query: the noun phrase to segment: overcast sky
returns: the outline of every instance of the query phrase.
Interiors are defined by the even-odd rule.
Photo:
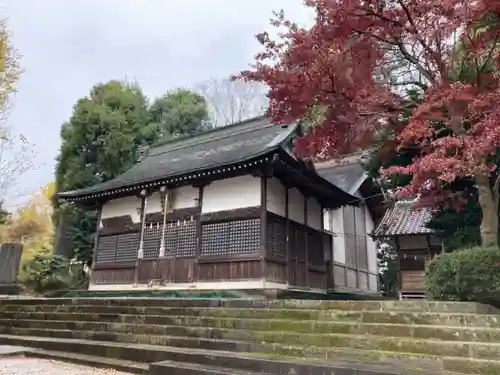
[[[247,67],[259,46],[252,35],[269,27],[268,22],[273,10],[284,9],[288,16],[302,24],[311,19],[311,13],[302,4],[301,0],[36,0],[0,0],[1,17],[7,17],[15,45],[23,56],[21,63],[25,71],[20,82],[9,124],[17,132],[21,132],[36,146],[40,167],[22,180],[23,190],[33,191],[53,179],[55,160],[60,145],[59,132],[61,124],[69,118],[73,105],[79,97],[86,96],[93,84],[112,79],[136,80],[150,98],[159,95],[170,89],[181,86],[188,87],[211,77],[227,76]]]

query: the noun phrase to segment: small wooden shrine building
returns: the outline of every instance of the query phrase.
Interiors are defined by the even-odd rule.
[[[257,118],[190,137],[177,139],[150,148],[139,162],[117,178],[91,187],[58,194],[58,199],[84,205],[98,205],[100,213],[89,290],[126,290],[131,288],[196,289],[244,289],[305,290],[326,293],[327,274],[325,264],[325,234],[323,230],[323,211],[355,203],[355,197],[332,184],[318,175],[313,165],[297,158],[291,151],[293,140],[301,132],[298,125],[281,126],[270,123],[267,118]]]
[[[400,298],[425,298],[425,269],[426,263],[436,255],[443,252],[442,239],[438,237],[435,231],[427,227],[427,225],[431,218],[432,212],[430,208],[415,208],[412,200],[396,201],[386,212],[382,220],[375,230],[372,235],[374,239],[387,242],[396,249],[397,254],[399,294]]]

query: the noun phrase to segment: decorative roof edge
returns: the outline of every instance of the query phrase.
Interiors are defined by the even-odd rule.
[[[210,171],[221,168],[226,169],[230,166],[239,164],[243,162],[259,158],[267,154],[271,154],[281,147],[299,128],[299,123],[286,125],[288,131],[272,140],[267,146],[267,148],[252,155],[248,155],[242,158],[203,169],[193,169],[182,174],[178,174],[156,178],[148,181],[119,185],[115,187],[102,190],[96,190],[86,193],[92,186],[75,190],[57,193],[56,196],[58,200],[67,201],[79,201],[106,196],[111,196],[123,192],[131,192],[136,190],[163,184],[170,184],[190,180],[192,180],[191,174],[197,178],[217,173],[210,173]],[[218,131],[228,127],[235,127],[249,123],[253,121],[267,118],[267,116],[258,116],[240,122],[216,129],[201,133],[199,135]],[[173,142],[179,139],[167,141],[163,143],[151,146],[152,148]],[[279,126],[283,127],[283,125],[270,123],[270,126]],[[178,177],[188,173],[191,176]],[[110,180],[102,183],[103,185],[113,180]]]
[[[257,156],[246,158],[243,160],[217,166],[201,171],[191,171],[184,175],[175,175],[125,186],[118,187],[98,192],[78,195],[77,191],[73,191],[77,194],[71,194],[71,191],[64,193],[58,193],[57,196],[58,200],[68,202],[76,202],[116,195],[116,194],[136,191],[164,185],[169,185],[173,184],[186,183],[205,177],[218,175],[225,172],[229,172],[258,165],[263,163],[269,161],[269,157],[262,157],[263,155],[255,155]],[[264,155],[270,153],[272,151],[268,151]],[[258,160],[249,161],[256,158]]]

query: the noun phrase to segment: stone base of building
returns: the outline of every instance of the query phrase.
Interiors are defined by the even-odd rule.
[[[202,282],[191,284],[176,284],[161,286],[149,286],[145,284],[132,285],[126,284],[90,285],[88,290],[71,291],[66,294],[67,297],[128,297],[185,298],[190,299],[194,298],[209,299],[293,299],[316,300],[356,300],[379,299],[381,295],[370,293],[346,293],[342,291],[331,291],[319,290],[296,287],[285,284],[262,281],[246,281],[234,282]]]

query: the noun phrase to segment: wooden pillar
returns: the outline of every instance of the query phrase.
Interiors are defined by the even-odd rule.
[[[339,235],[344,236],[344,278],[345,288],[349,287],[349,279],[348,275],[349,267],[347,259],[347,250],[348,252],[347,245],[347,238],[348,234],[346,232],[346,223],[348,219],[349,221],[349,216],[346,212],[346,210],[350,206],[342,206],[342,231]]]
[[[261,272],[261,276],[263,279],[267,277],[266,272],[267,238],[267,176],[263,175],[261,178],[261,196],[260,219],[260,246]]]
[[[308,243],[309,243],[308,239],[309,235],[308,218],[308,208],[307,210],[308,204],[307,206],[308,197],[305,195],[303,195],[304,199],[304,214],[305,236],[305,257],[306,273],[305,278],[306,276],[306,286],[310,288],[309,281],[309,254]]]
[[[427,261],[429,261],[433,259],[435,254],[433,254],[431,245],[430,236],[428,235],[426,235],[426,241],[428,253],[428,257],[425,258],[427,258],[425,262],[423,263],[427,263]]]
[[[325,272],[323,277],[324,281],[325,289],[328,289],[329,270],[327,265],[325,253],[325,243],[324,216],[325,215],[324,210],[322,205],[318,200],[318,203],[320,207],[320,222],[321,240],[320,245],[321,243],[321,249],[323,260],[323,266],[326,272]]]
[[[400,248],[399,239],[396,235],[395,240],[395,241],[397,256],[396,269],[397,277],[397,281],[399,298],[401,299],[402,281],[401,271],[401,267],[400,260],[401,262],[400,253]]]
[[[141,206],[140,213],[141,223],[140,232],[139,247],[136,260],[136,265],[134,275],[134,285],[138,285],[139,270],[140,262],[143,258],[144,244],[145,217],[147,205],[147,191],[143,189],[140,193],[141,201]]]
[[[285,247],[286,265],[287,269],[286,270],[287,284],[290,284],[291,278],[291,267],[290,244],[290,235],[289,204],[289,190],[287,186],[285,186],[285,232],[286,240]]]
[[[159,259],[161,259],[165,257],[166,253],[165,243],[166,239],[166,226],[167,218],[169,203],[169,195],[166,186],[162,186],[160,189],[161,197],[161,199],[163,203],[162,207],[163,215],[162,230],[160,243],[159,254]]]
[[[195,258],[194,279],[195,283],[199,281],[199,260],[201,255],[202,239],[202,224],[201,217],[203,201],[204,185],[198,187],[199,191],[198,194],[198,198],[197,202],[198,210],[196,226],[196,241]]]
[[[97,218],[96,229],[94,239],[94,240],[91,269],[93,270],[95,266],[97,258],[98,247],[100,231],[100,227],[102,214],[103,204],[100,202],[97,209]]]
[[[359,240],[357,231],[356,212],[356,207],[351,205],[353,213],[352,217],[353,223],[353,232],[355,248],[356,262],[356,288],[360,290],[359,275],[360,275],[359,266],[360,261],[359,256],[359,249],[358,244]]]
[[[163,282],[162,272],[161,268],[162,264],[161,260],[165,258],[166,254],[165,239],[166,241],[166,225],[169,203],[170,205],[168,191],[166,186],[162,186],[160,189],[160,199],[162,207],[163,219],[161,227],[160,242],[158,257],[156,261],[156,277]]]

